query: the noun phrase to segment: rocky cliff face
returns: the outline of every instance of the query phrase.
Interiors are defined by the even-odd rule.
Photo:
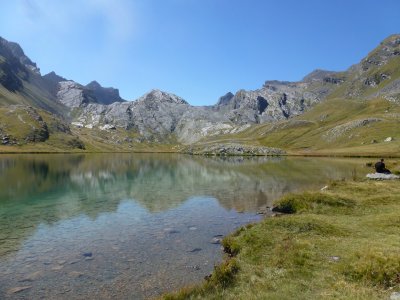
[[[253,91],[240,90],[234,96],[229,99],[225,98],[216,105],[215,109],[223,114],[232,122],[237,125],[261,123],[286,119],[292,116],[301,114],[306,109],[318,101],[322,100],[319,94],[308,91],[308,84],[304,82],[295,83],[272,81],[267,81],[261,89]]]
[[[0,51],[9,51],[11,55],[7,55],[9,58],[12,57],[19,61],[19,63],[27,68],[33,72],[37,74],[40,74],[40,70],[37,66],[36,63],[33,62],[27,57],[22,49],[19,44],[12,42],[10,42],[0,37],[0,48],[4,49]]]
[[[96,99],[97,103],[106,105],[111,104],[115,102],[124,102],[125,100],[121,98],[119,94],[119,90],[111,87],[109,88],[102,87],[97,81],[93,81],[84,87],[88,90],[92,92],[92,94]]]
[[[92,103],[81,108],[77,121],[78,126],[83,126],[88,128],[99,127],[100,129],[118,127],[128,130],[135,130],[141,135],[149,139],[154,135],[161,137],[166,136],[174,132],[177,123],[182,115],[190,106],[187,102],[178,96],[157,90],[154,90],[135,101],[131,102],[118,102],[108,105],[104,105]],[[111,126],[104,127],[106,124]]]
[[[61,103],[70,108],[74,108],[86,106],[90,103],[94,103],[108,105],[117,102],[122,102],[126,101],[120,97],[118,89],[102,87],[98,82],[94,81],[85,86],[82,85],[71,80],[68,80],[60,76],[53,72],[49,73],[42,77],[46,83],[49,90],[56,98]]]
[[[23,85],[20,76],[22,79],[26,79],[30,76],[26,69],[25,71],[25,66],[21,62],[20,58],[14,54],[13,49],[12,51],[11,43],[0,37],[0,84],[10,91],[13,92],[21,90]]]

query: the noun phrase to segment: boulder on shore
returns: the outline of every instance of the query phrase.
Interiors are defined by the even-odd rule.
[[[400,176],[395,175],[393,174],[375,173],[371,173],[366,175],[367,178],[377,180],[387,180],[400,179]]]

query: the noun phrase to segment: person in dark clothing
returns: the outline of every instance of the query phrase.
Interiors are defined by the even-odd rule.
[[[383,157],[380,161],[375,164],[375,167],[376,173],[391,174],[390,170],[386,169],[385,162],[384,164],[384,160]]]

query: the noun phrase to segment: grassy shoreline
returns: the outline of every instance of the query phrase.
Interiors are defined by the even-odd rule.
[[[256,224],[251,224],[238,230],[224,239],[223,245],[227,254],[223,263],[219,265],[205,282],[197,286],[185,288],[175,293],[163,295],[161,299],[325,299],[389,299],[391,292],[400,292],[400,238],[398,234],[400,227],[400,181],[353,181],[333,182],[323,191],[301,193],[288,195],[276,202],[276,207],[291,214],[267,218]]]
[[[311,152],[297,152],[289,151],[283,155],[224,155],[198,154],[194,154],[180,151],[160,149],[134,150],[114,150],[110,151],[104,150],[75,150],[69,151],[63,150],[35,149],[31,148],[25,149],[11,148],[8,146],[0,146],[0,155],[5,154],[87,154],[110,153],[151,153],[181,154],[199,156],[222,156],[220,157],[229,156],[272,156],[295,157],[326,157],[349,158],[400,158],[400,152],[377,152],[373,153],[371,152],[365,153],[347,152],[317,152],[319,151]]]

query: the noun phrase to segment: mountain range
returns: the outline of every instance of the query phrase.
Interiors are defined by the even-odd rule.
[[[133,101],[128,101],[120,97],[118,89],[102,87],[98,82],[93,81],[86,85],[65,78],[53,72],[42,76],[39,67],[26,56],[22,48],[16,43],[0,38],[0,151],[165,151],[201,153],[254,153],[264,153],[261,148],[275,149],[279,148],[290,154],[336,154],[363,155],[380,154],[395,155],[400,153],[400,56],[400,34],[394,34],[385,39],[360,62],[341,72],[336,72],[316,69],[298,82],[266,81],[262,87],[254,91],[239,90],[234,94],[229,92],[222,96],[211,106],[192,106],[184,99],[176,95],[155,89]]]

